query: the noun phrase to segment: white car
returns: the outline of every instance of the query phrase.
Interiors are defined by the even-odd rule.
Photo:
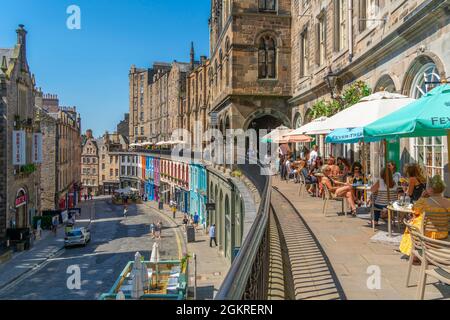
[[[71,230],[73,231],[68,232],[65,238],[65,247],[77,246],[79,245],[86,246],[89,241],[90,243],[91,237],[90,230],[86,228],[79,228],[75,229]]]

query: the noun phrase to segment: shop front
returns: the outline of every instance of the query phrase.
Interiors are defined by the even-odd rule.
[[[28,212],[29,196],[25,189],[21,189],[16,193],[15,206],[15,215],[10,224],[10,228],[16,228],[20,229],[29,227],[28,220]]]

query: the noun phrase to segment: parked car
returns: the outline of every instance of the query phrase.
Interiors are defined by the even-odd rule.
[[[86,228],[77,228],[67,233],[67,234],[65,238],[65,247],[77,246],[80,245],[85,246],[90,242],[91,238],[90,230]]]

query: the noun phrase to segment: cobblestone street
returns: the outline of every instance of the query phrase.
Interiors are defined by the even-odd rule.
[[[157,211],[149,210],[142,206],[130,206],[129,216],[125,219],[122,215],[122,207],[112,205],[109,200],[98,200],[89,205],[94,206],[95,212],[91,225],[92,241],[87,246],[61,250],[54,257],[49,259],[34,270],[28,272],[16,281],[0,290],[0,299],[43,300],[90,300],[97,299],[102,293],[106,292],[111,288],[128,261],[133,260],[135,252],[139,251],[147,259],[149,259],[153,242],[149,233],[149,226],[151,222],[162,220]],[[161,258],[164,259],[178,256],[178,250],[174,231],[170,228],[163,228],[160,250]],[[78,265],[81,270],[81,290],[68,290],[66,283],[68,278],[71,274],[67,273],[68,266]],[[80,225],[85,223],[88,218],[87,213],[91,210],[84,210]],[[2,274],[7,271],[3,265],[0,270]],[[22,261],[22,263],[29,263],[33,261]]]

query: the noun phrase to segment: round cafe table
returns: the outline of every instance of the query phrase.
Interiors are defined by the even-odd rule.
[[[388,233],[389,237],[392,237],[392,212],[396,212],[399,213],[398,224],[398,229],[400,232],[400,216],[401,214],[405,215],[414,213],[413,209],[407,206],[398,206],[390,205],[387,207],[388,211]]]

